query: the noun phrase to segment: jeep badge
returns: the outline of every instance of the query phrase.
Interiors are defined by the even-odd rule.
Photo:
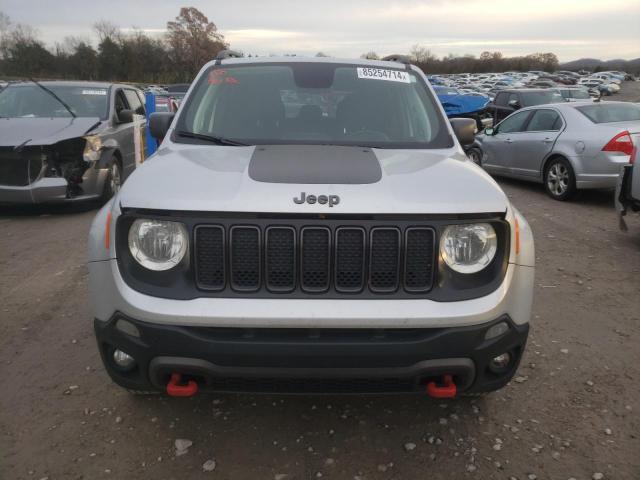
[[[313,195],[306,195],[306,192],[301,192],[299,199],[295,197],[293,199],[294,203],[299,204],[303,204],[305,201],[309,204],[313,204],[318,203],[323,205],[328,203],[329,207],[340,204],[340,197],[336,195],[321,195],[317,196]]]

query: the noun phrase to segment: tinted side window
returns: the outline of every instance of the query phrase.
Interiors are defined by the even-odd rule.
[[[116,113],[118,113],[122,110],[126,109],[127,107],[126,101],[124,97],[123,92],[122,90],[117,90],[115,94],[114,105],[115,103],[115,109]]]
[[[527,120],[531,113],[529,110],[524,112],[520,112],[513,114],[508,117],[498,125],[498,133],[514,133],[523,131]]]
[[[543,109],[535,111],[527,127],[526,131],[558,131],[562,123],[559,114],[552,110]]]
[[[494,101],[495,105],[502,106],[506,106],[507,104],[507,94],[505,93],[498,93],[496,96]]]
[[[136,92],[133,90],[126,89],[124,92],[128,102],[130,109],[134,111],[134,113],[141,115],[145,115],[145,111],[143,105],[140,100]]]

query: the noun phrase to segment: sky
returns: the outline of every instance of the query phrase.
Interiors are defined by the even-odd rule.
[[[478,56],[483,51],[500,51],[507,56],[539,52],[555,52],[562,62],[587,57],[606,59],[620,58],[627,59],[640,57],[640,0],[421,0],[325,0],[321,1],[253,0],[202,1],[198,0],[106,0],[91,2],[84,0],[0,0],[0,11],[8,15],[14,23],[24,23],[36,28],[40,39],[51,46],[69,36],[83,37],[97,43],[91,26],[98,20],[108,20],[125,30],[135,28],[143,30],[152,35],[162,35],[167,21],[175,17],[182,6],[193,6],[201,10],[218,28],[232,48],[257,55],[284,54],[313,55],[320,51],[335,57],[358,57],[365,52],[374,51],[379,54],[406,53],[416,44],[426,47],[439,56],[471,54]]]

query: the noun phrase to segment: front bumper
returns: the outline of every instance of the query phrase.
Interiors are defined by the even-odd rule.
[[[108,322],[94,321],[95,332],[103,361],[110,376],[118,385],[135,390],[163,390],[174,372],[197,382],[200,390],[287,393],[383,393],[426,392],[426,382],[451,374],[460,393],[477,393],[501,388],[513,377],[525,347],[529,325],[517,325],[506,315],[485,324],[467,327],[408,329],[327,329],[223,328],[157,325],[135,320],[116,313]],[[130,370],[120,369],[113,360],[113,351],[117,348],[135,358],[136,365]],[[496,373],[489,368],[490,359],[507,351],[513,359],[507,367]],[[507,332],[496,338],[485,340],[486,331],[498,322],[506,322],[509,327]],[[130,335],[137,330],[138,336]]]
[[[83,176],[83,181],[80,185],[83,193],[72,196],[69,195],[69,184],[65,178],[59,177],[44,177],[37,180],[26,186],[14,186],[0,185],[0,204],[15,204],[19,205],[26,204],[59,203],[71,203],[95,200],[100,198],[101,196],[108,170],[104,169],[88,168]]]
[[[27,186],[12,186],[0,185],[0,203],[13,204],[34,204],[45,202],[64,202],[67,197],[67,191],[68,183],[64,178],[53,177],[55,178],[42,178],[34,182]]]

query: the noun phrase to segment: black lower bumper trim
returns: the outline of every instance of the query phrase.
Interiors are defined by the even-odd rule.
[[[508,382],[517,368],[527,339],[528,325],[517,326],[506,316],[478,326],[448,328],[410,329],[259,329],[169,326],[142,322],[116,314],[109,322],[95,321],[95,331],[103,361],[110,376],[118,385],[135,390],[164,389],[172,373],[179,373],[198,382],[199,390],[292,393],[346,393],[425,392],[425,383],[446,374],[452,374],[459,392],[477,392],[495,390]],[[117,348],[136,359],[136,366],[126,371],[114,364],[113,353]],[[492,357],[509,352],[513,360],[510,365],[497,373],[488,367]],[[502,320],[509,325],[508,331],[497,338],[485,340],[486,330]],[[134,337],[115,327],[119,318],[135,326],[140,336]]]

